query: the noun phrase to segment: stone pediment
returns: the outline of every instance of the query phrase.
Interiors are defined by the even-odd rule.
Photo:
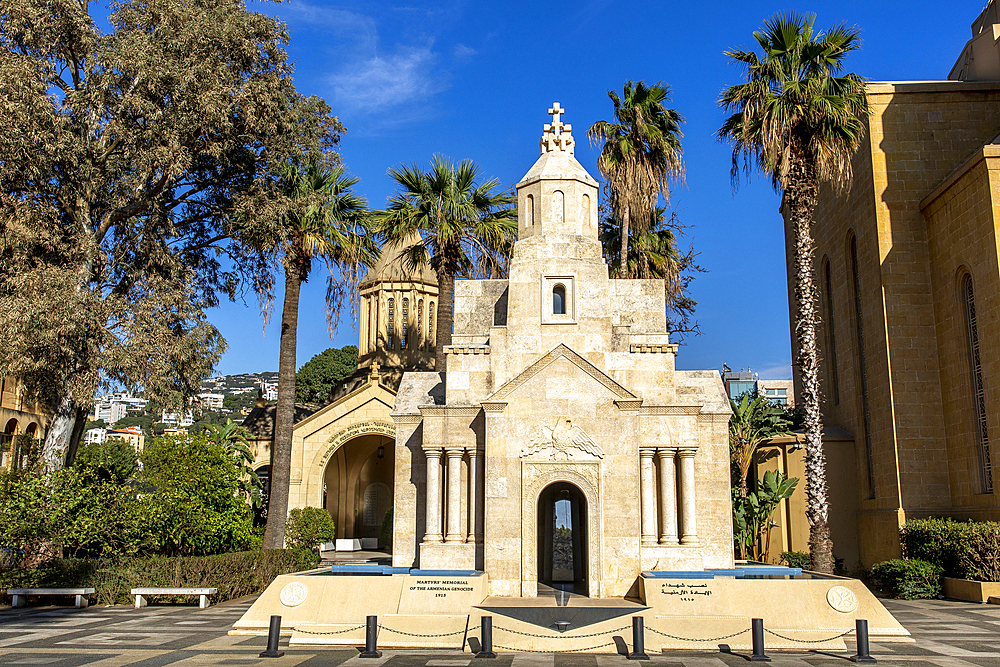
[[[518,375],[511,379],[487,399],[484,403],[503,402],[520,387],[560,359],[565,359],[576,366],[604,387],[620,401],[641,401],[641,398],[635,395],[614,380],[600,369],[567,346],[561,343]]]

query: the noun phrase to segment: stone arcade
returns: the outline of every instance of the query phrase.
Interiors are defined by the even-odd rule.
[[[587,562],[574,586],[593,597],[624,596],[642,570],[728,568],[733,567],[727,428],[730,409],[717,372],[674,371],[676,349],[667,336],[663,282],[658,280],[610,280],[598,235],[598,185],[575,158],[571,126],[561,123],[562,108],[552,106],[553,123],[545,125],[540,157],[518,185],[519,228],[508,279],[456,282],[454,343],[446,349],[447,373],[406,373],[393,412],[396,429],[393,566],[486,571],[493,596],[534,596],[552,566],[538,558],[551,553],[553,502],[544,492],[555,484],[576,495],[572,529],[587,537],[574,548],[575,560]]]
[[[541,156],[518,185],[519,230],[508,279],[456,282],[453,344],[447,348],[446,372],[405,372],[395,399],[393,564],[359,563],[277,577],[233,629],[234,634],[266,634],[270,614],[279,615],[292,644],[363,644],[365,616],[379,616],[379,645],[469,648],[484,615],[494,616],[495,645],[502,650],[564,650],[612,652],[631,615],[645,618],[647,648],[717,648],[721,637],[734,649],[750,648],[750,618],[764,618],[766,627],[786,638],[769,646],[841,649],[857,618],[868,619],[872,637],[906,639],[907,633],[858,580],[810,575],[784,567],[734,564],[727,429],[730,409],[718,372],[674,370],[676,350],[666,333],[664,286],[659,280],[610,280],[598,238],[598,184],[574,158],[574,139],[557,103],[541,140]]]

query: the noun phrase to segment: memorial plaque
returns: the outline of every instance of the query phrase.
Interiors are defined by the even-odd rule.
[[[485,576],[426,576],[408,575],[404,584],[400,601],[399,614],[408,614],[429,612],[446,613],[467,613],[471,607],[480,603],[485,597]]]

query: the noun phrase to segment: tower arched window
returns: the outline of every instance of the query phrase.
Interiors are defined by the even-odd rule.
[[[975,432],[981,477],[981,488],[983,493],[993,493],[992,461],[991,462],[984,388],[973,281],[971,275],[966,274],[962,281],[962,295],[964,302],[967,346],[970,368],[970,376],[974,411],[976,422]]]
[[[401,349],[407,349],[409,328],[408,326],[409,310],[409,300],[405,297],[402,302],[402,313],[401,336]]]
[[[394,298],[388,298],[387,317],[387,350],[391,350],[394,349],[394,344],[395,324],[394,320],[395,316],[395,305]]]
[[[428,347],[432,348],[436,347],[435,330],[436,315],[435,304],[432,300],[429,304],[428,313]]]
[[[827,315],[826,323],[828,332],[829,350],[828,355],[830,363],[832,388],[833,392],[834,405],[839,405],[840,401],[838,364],[837,359],[837,349],[835,331],[835,326],[833,305],[832,282],[830,263],[828,259],[824,264],[824,269]]]
[[[420,299],[418,302],[417,326],[418,346],[418,350],[420,347],[421,342],[420,338],[423,334],[423,322],[424,300]]]
[[[558,284],[553,289],[552,299],[553,305],[553,314],[562,315],[566,314],[566,291],[564,285]]]

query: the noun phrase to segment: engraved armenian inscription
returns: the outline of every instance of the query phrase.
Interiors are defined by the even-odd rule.
[[[449,592],[472,592],[474,589],[469,580],[434,580],[417,580],[413,586],[410,586],[410,591],[425,591],[431,593],[436,597],[447,597]]]

